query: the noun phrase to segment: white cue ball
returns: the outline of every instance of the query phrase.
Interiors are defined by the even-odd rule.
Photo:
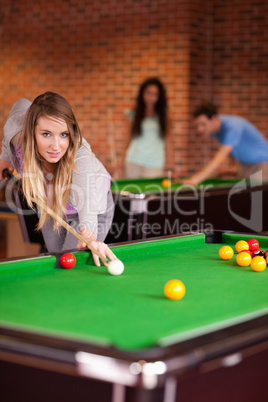
[[[124,269],[124,265],[119,259],[115,260],[109,261],[108,266],[108,272],[112,275],[121,275],[123,273]]]

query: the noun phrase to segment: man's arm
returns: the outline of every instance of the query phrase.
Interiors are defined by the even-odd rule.
[[[227,158],[230,154],[234,146],[230,145],[222,145],[214,156],[206,166],[198,172],[196,173],[191,177],[190,178],[181,180],[182,183],[187,184],[196,185],[203,181],[212,175],[217,169]]]

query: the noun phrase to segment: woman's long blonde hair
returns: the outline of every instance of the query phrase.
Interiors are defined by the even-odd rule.
[[[82,136],[76,119],[73,111],[69,103],[61,95],[51,92],[46,92],[36,98],[30,107],[27,114],[23,139],[22,143],[23,159],[24,165],[22,183],[24,195],[30,207],[34,208],[33,199],[48,204],[48,193],[52,196],[51,207],[56,213],[62,217],[66,211],[66,206],[69,196],[73,170],[77,171],[75,164],[75,159],[78,149],[82,143]],[[39,154],[35,138],[35,128],[40,117],[52,117],[66,121],[69,133],[69,146],[64,156],[55,165],[52,179],[49,183],[49,190],[45,177],[43,167],[44,158]],[[50,216],[42,209],[37,229],[41,229]],[[54,229],[59,230],[59,224],[54,220]]]

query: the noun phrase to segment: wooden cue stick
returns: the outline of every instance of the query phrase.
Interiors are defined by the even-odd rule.
[[[41,201],[37,201],[31,197],[31,200],[41,208],[44,210],[63,227],[80,241],[86,243],[87,247],[102,260],[108,263],[108,259],[94,247],[82,236],[77,232],[66,222],[49,207],[44,203]],[[13,178],[14,177],[10,172],[8,169],[4,169],[2,174],[9,179]]]
[[[74,235],[77,239],[85,243],[90,250],[105,262],[108,262],[108,259],[103,255],[94,247],[82,236],[77,232],[66,222],[49,207],[44,203],[41,201],[37,201],[31,197],[32,202],[36,203],[38,205],[44,210],[54,219],[69,232]]]

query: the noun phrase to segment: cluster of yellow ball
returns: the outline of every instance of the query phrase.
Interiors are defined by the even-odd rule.
[[[237,264],[242,267],[246,267],[250,266],[255,272],[260,272],[264,271],[268,263],[268,254],[266,250],[266,257],[255,255],[257,256],[252,255],[248,252],[250,249],[248,242],[243,240],[239,240],[235,245],[235,249],[237,253],[236,260]],[[230,260],[234,254],[234,250],[229,246],[222,246],[219,251],[220,257],[224,260]]]

